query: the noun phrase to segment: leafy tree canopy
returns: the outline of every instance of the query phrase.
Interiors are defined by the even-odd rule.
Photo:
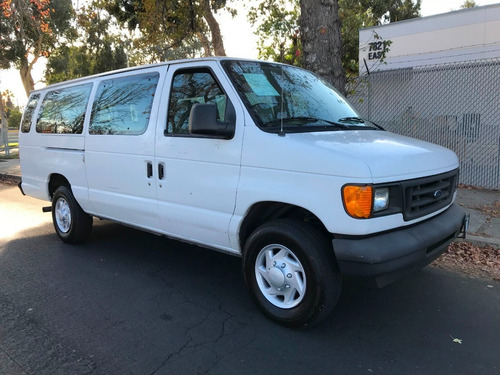
[[[299,0],[262,0],[257,5],[250,8],[248,19],[252,25],[256,26],[256,33],[259,37],[258,46],[259,58],[281,61],[289,64],[301,65],[302,47],[300,43],[300,29],[298,25],[300,14]],[[359,30],[358,29],[420,16],[420,0],[415,1],[409,0],[339,0],[339,16],[342,22],[342,30],[343,66],[348,76],[357,75],[358,69]]]
[[[13,66],[19,69],[24,87],[27,94],[35,87],[31,74],[34,65],[41,56],[48,56],[60,38],[63,38],[70,29],[70,22],[73,12],[71,0],[0,0],[0,67],[6,69]]]
[[[110,30],[118,28],[113,27],[113,21],[109,14],[100,8],[98,1],[77,10],[74,28],[76,32],[49,55],[45,75],[45,81],[49,84],[126,67],[128,62],[125,48],[130,42],[124,36]]]
[[[202,52],[206,57],[212,54],[219,55],[226,55],[219,26],[213,14],[223,8],[234,15],[234,11],[226,7],[228,0],[102,0],[102,6],[122,24],[127,26],[129,30],[140,30],[140,37],[135,40],[135,48],[144,49],[150,53],[153,61],[164,60],[185,54],[189,56],[195,51]]]
[[[8,127],[14,129],[18,129],[20,125],[22,114],[22,113],[18,107],[13,107],[15,108],[7,108],[6,110],[6,114],[8,121]]]
[[[472,8],[477,6],[476,2],[473,0],[465,0],[463,4],[460,7],[461,9]]]

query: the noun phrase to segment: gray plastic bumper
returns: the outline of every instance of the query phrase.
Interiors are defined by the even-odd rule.
[[[432,218],[409,227],[405,227],[397,230],[367,237],[361,237],[337,238],[332,240],[335,254],[341,273],[345,275],[375,277],[378,285],[383,286],[409,273],[414,269],[419,269],[430,263],[446,250],[447,246],[466,228],[467,218],[464,211],[456,205],[452,205],[447,210]]]

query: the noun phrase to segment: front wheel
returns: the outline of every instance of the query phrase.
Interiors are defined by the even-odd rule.
[[[92,217],[85,213],[80,206],[69,189],[65,186],[59,186],[56,190],[53,196],[52,203],[52,217],[55,230],[59,237],[66,243],[77,243],[86,240],[90,234],[92,226]]]
[[[324,235],[311,226],[299,221],[286,219],[279,219],[262,225],[251,234],[245,246],[243,260],[244,273],[247,285],[255,301],[265,314],[279,323],[291,327],[299,327],[317,323],[326,317],[334,308],[339,298],[341,287],[341,278],[333,255],[333,251]]]

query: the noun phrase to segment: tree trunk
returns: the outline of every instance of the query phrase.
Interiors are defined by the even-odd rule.
[[[205,34],[204,32],[198,32],[197,35],[201,42],[203,46],[204,52],[204,57],[208,57],[211,56],[211,47],[210,42],[208,38]]]
[[[1,126],[0,130],[1,136],[0,140],[2,145],[4,145],[5,155],[10,155],[10,153],[8,141],[8,121],[6,115],[5,108],[2,96],[0,95],[0,108]]]
[[[227,56],[224,48],[223,40],[221,34],[219,25],[212,12],[210,4],[210,0],[203,0],[204,16],[205,19],[208,24],[212,37],[212,42],[215,56]]]
[[[303,49],[303,67],[321,76],[331,83],[343,94],[345,94],[346,79],[342,63],[341,24],[338,14],[339,7],[338,0],[300,0],[301,14],[299,22]]]
[[[21,78],[27,97],[29,97],[30,93],[34,88],[34,81],[32,77],[31,72],[33,64],[29,64],[26,58],[22,58],[20,64],[20,74]]]

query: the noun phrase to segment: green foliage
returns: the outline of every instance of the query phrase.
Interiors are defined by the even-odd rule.
[[[259,58],[281,61],[289,64],[300,65],[301,50],[298,21],[300,16],[300,0],[262,0],[257,5],[250,8],[248,18],[250,23],[256,27],[256,33],[259,38],[258,44]],[[342,22],[342,35],[343,65],[348,77],[357,75],[358,69],[359,29],[373,26],[383,23],[417,17],[420,13],[420,0],[415,1],[409,0],[339,0],[339,16]]]
[[[472,8],[477,6],[476,2],[473,0],[465,0],[463,4],[460,7],[461,9]]]
[[[358,69],[359,32],[360,28],[373,26],[377,24],[378,20],[369,7],[356,0],[339,0],[339,16],[342,22],[342,33],[343,65],[347,76],[357,75]]]
[[[49,57],[45,73],[45,81],[50,84],[117,69],[123,68],[127,66],[127,60],[125,52],[122,46],[117,46],[113,47],[108,41],[104,41],[99,51],[94,52],[86,46],[63,45],[59,48]]]
[[[71,0],[47,1],[33,1],[13,0],[10,4],[10,12],[3,9],[0,13],[0,61],[2,68],[7,68],[14,64],[19,64],[19,60],[27,58],[27,54],[33,54],[39,56],[49,50],[55,45],[57,38],[63,36],[69,29],[69,24],[72,14],[72,9]]]
[[[113,24],[112,20],[108,13],[97,7],[99,3],[95,2],[78,10],[75,26],[76,33],[49,56],[45,73],[45,81],[49,84],[99,73],[127,67],[127,56],[125,50],[125,45],[128,41],[122,42],[123,37],[112,32]]]
[[[8,68],[14,66],[20,70],[22,82],[27,94],[35,87],[31,74],[33,66],[41,56],[47,56],[54,47],[58,44],[58,40],[63,39],[70,31],[70,23],[73,13],[71,0],[14,0],[10,1],[2,1],[0,9],[0,68]]]
[[[141,11],[137,14],[138,26],[141,32],[141,37],[135,41],[135,46],[140,50],[147,49],[153,61],[163,61],[167,60],[172,56],[177,56],[184,57],[182,52],[195,46],[198,47],[198,55],[201,55],[202,45],[197,36],[198,33],[203,34],[207,34],[207,27],[203,20],[199,15],[203,13],[200,2],[184,1],[164,1],[157,3],[156,0],[142,0]]]
[[[49,24],[51,31],[52,37],[57,40],[58,38],[66,36],[68,32],[72,32],[71,21],[74,15],[74,11],[73,6],[71,0],[51,0],[50,3],[51,12]]]
[[[420,16],[420,12],[421,0],[417,0],[415,3],[413,0],[377,0],[386,8],[382,7],[382,11],[384,15],[384,20],[387,22],[395,22]],[[387,15],[387,11],[389,14]]]
[[[420,14],[420,0],[416,0],[415,4],[412,0],[339,0],[339,4],[340,8],[339,15],[342,21],[343,53],[343,58],[344,68],[348,77],[357,76],[358,72],[359,38],[359,29],[378,25],[383,23],[394,22],[400,20],[418,17]],[[383,52],[388,52],[388,49]]]
[[[132,50],[129,54],[129,62],[131,66],[149,64],[157,62],[181,59],[190,58],[195,58],[200,57],[200,52],[204,47],[197,37],[184,39],[182,43],[177,46],[170,48],[165,48],[165,45],[153,45],[145,42],[145,40],[141,38],[136,39],[132,41]]]
[[[144,13],[144,8],[142,0],[102,0],[100,3],[100,7],[101,7],[109,12],[109,14],[113,15],[121,25],[125,25],[130,31],[136,30],[139,26],[139,19],[140,15]]]
[[[209,54],[214,48],[215,42],[211,43],[207,35],[211,33],[213,39],[222,40],[208,20],[212,14],[222,9],[234,15],[236,11],[226,7],[228,0],[101,0],[101,7],[106,10],[117,19],[120,24],[125,26],[131,31],[140,31],[139,35],[134,41],[134,49],[140,51],[141,56],[137,55],[133,57],[134,61],[146,60],[150,62],[155,61],[164,61],[168,59],[200,56],[203,50],[205,55]]]
[[[19,129],[22,113],[17,106],[14,108],[7,108],[6,112],[7,112],[8,123],[8,127],[11,128],[15,129]]]
[[[255,34],[259,36],[258,47],[259,58],[287,63],[288,64],[301,66],[301,44],[299,34],[299,27],[298,23],[300,12],[300,7],[299,0],[263,0],[256,6],[249,8],[248,19],[252,26],[257,26]]]
[[[45,77],[47,84],[121,68],[131,65],[136,65],[189,57],[199,57],[202,51],[211,50],[210,42],[206,36],[209,27],[205,21],[207,4],[213,12],[226,6],[226,0],[169,0],[165,1],[149,0],[95,0],[77,11],[74,26],[75,33],[70,37],[56,50],[49,56]],[[131,39],[125,36],[123,26],[128,27],[129,35],[135,36]]]

